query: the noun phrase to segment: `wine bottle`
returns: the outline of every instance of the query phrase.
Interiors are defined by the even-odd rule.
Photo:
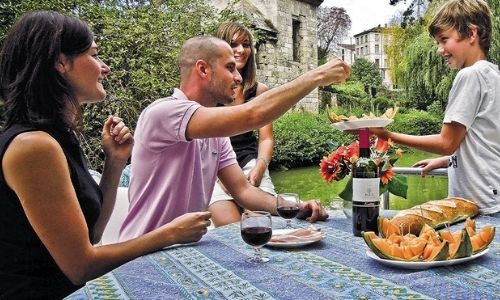
[[[380,183],[379,170],[374,161],[370,159],[370,147],[369,132],[367,128],[364,128],[359,131],[359,159],[353,166],[352,172],[353,200],[352,206],[353,232],[354,236],[361,236],[361,231],[373,231],[378,235],[377,219],[379,215],[379,207],[380,203],[379,188]]]

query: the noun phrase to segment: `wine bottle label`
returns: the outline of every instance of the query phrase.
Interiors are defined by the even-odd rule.
[[[379,190],[380,178],[353,178],[353,201],[362,202],[372,202],[380,200],[379,195]]]

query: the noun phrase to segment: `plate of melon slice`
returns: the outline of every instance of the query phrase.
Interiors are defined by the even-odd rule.
[[[372,259],[378,262],[388,266],[397,268],[417,270],[421,270],[436,267],[448,266],[458,264],[464,263],[478,258],[489,252],[489,248],[487,248],[481,252],[474,254],[470,256],[461,258],[438,261],[402,261],[379,258],[373,251],[369,250],[366,251],[366,255]]]
[[[424,269],[433,267],[446,266],[463,263],[479,258],[487,253],[489,244],[494,240],[495,232],[495,227],[490,225],[485,225],[482,229],[476,231],[476,224],[471,218],[467,218],[463,228],[457,231],[453,232],[448,228],[438,231],[426,223],[422,228],[419,234],[417,235],[411,233],[401,234],[397,231],[390,234],[385,234],[377,235],[374,231],[363,232],[362,237],[370,249],[366,251],[367,256],[379,262],[392,267],[411,269]],[[379,218],[379,227],[387,222],[382,218]]]

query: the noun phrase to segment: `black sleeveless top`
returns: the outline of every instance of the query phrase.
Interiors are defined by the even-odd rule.
[[[254,131],[250,131],[241,134],[230,137],[231,142],[233,149],[236,153],[238,164],[242,168],[251,160],[257,158],[258,150],[258,143],[257,138]],[[257,88],[257,84],[247,93],[247,97],[245,98],[245,102],[249,101],[256,96]]]
[[[6,184],[2,170],[0,174],[0,299],[61,299],[81,287],[72,284],[59,268],[31,226],[20,203],[19,199],[12,189]],[[100,212],[102,200],[101,190],[89,173],[79,142],[72,132],[48,127],[34,127],[18,125],[13,125],[5,130],[0,136],[0,167],[6,150],[11,141],[21,133],[29,131],[45,131],[58,141],[63,150],[67,160],[71,175],[71,180],[75,190],[89,230],[89,241],[94,231],[94,227]]]

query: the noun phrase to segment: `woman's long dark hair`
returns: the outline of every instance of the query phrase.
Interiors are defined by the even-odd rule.
[[[0,97],[5,103],[6,128],[15,123],[27,125],[59,125],[75,129],[80,117],[80,106],[69,83],[59,74],[55,67],[62,53],[70,59],[86,51],[91,47],[93,40],[93,34],[84,22],[76,18],[49,11],[38,11],[24,14],[12,27],[6,37],[0,52]]]
[[[250,44],[251,49],[251,53],[245,66],[240,72],[243,80],[242,84],[243,88],[243,94],[246,99],[249,93],[251,93],[257,83],[256,78],[256,72],[255,51],[253,43],[253,38],[251,32],[243,24],[236,22],[227,22],[220,25],[216,31],[215,36],[224,40],[231,45],[234,34],[238,33],[239,34],[248,37]]]

